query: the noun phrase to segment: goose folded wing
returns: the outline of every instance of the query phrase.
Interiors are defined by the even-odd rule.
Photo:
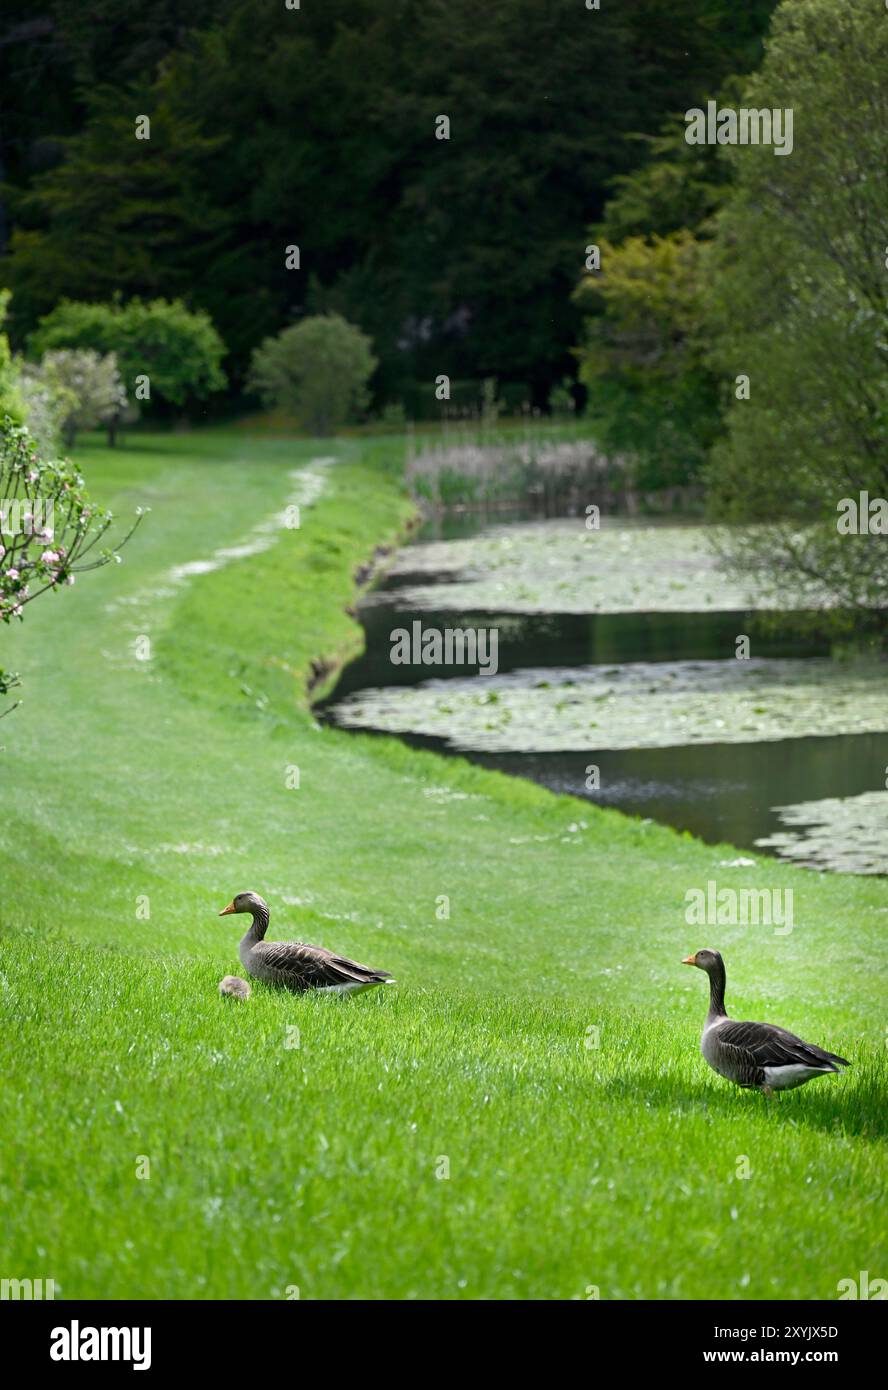
[[[850,1065],[846,1060],[805,1041],[779,1026],[761,1023],[731,1021],[718,1027],[718,1041],[720,1046],[730,1050],[738,1057],[758,1067],[804,1066],[815,1067]]]
[[[270,968],[291,974],[309,986],[319,987],[360,982],[365,983],[384,980],[388,973],[363,966],[345,957],[339,956],[323,948],[294,943],[263,942],[255,949],[260,952],[263,964]]]

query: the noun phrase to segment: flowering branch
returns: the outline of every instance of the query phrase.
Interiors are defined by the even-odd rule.
[[[0,425],[0,621],[22,620],[24,607],[45,592],[75,583],[75,574],[99,568],[113,560],[120,562],[120,552],[141,522],[144,512],[140,508],[131,527],[117,544],[96,549],[113,524],[113,513],[90,502],[81,476],[69,460],[45,461],[39,458],[29,431],[6,416]],[[0,696],[18,683],[17,677],[0,670]]]

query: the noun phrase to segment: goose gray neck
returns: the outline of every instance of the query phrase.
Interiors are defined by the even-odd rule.
[[[710,984],[710,1001],[707,1021],[726,1017],[724,998],[726,982],[726,975],[723,963],[720,959],[714,962],[712,968],[708,971]]]
[[[263,939],[269,924],[269,911],[267,907],[256,905],[252,910],[252,922],[243,940],[251,945]]]

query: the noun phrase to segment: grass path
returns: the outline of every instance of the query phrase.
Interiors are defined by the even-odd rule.
[[[356,650],[361,631],[350,616],[355,570],[404,529],[410,510],[396,483],[401,450],[391,441],[308,444],[223,432],[140,438],[118,453],[86,448],[77,455],[94,492],[124,514],[139,502],[153,507],[125,561],[31,607],[24,627],[0,631],[1,664],[23,671],[25,705],[0,726],[0,981],[3,1051],[0,1274],[52,1278],[67,1297],[397,1297],[628,1297],[834,1297],[838,1279],[884,1272],[885,1091],[884,1000],[888,883],[817,875],[759,858],[755,870],[722,867],[737,853],[386,740],[317,727],[303,697],[307,682]],[[722,948],[729,968],[728,1008],[739,1016],[772,1018],[854,1059],[853,1071],[768,1104],[715,1079],[697,1053],[706,981],[677,962],[703,944]],[[271,935],[326,943],[397,974],[398,988],[353,999],[291,998],[257,986],[247,1006],[218,999],[216,981],[237,966],[237,927],[215,915],[235,891],[260,890],[273,906]],[[684,893],[712,879],[723,885],[794,889],[796,929],[787,937],[756,927],[688,928]],[[273,525],[294,495],[302,498],[299,529]],[[147,637],[151,659],[138,660],[132,642]]]

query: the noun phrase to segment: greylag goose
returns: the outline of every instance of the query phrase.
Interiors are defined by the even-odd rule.
[[[765,1023],[733,1021],[726,1016],[724,1001],[726,974],[722,957],[718,951],[703,949],[684,959],[683,964],[695,966],[708,973],[710,984],[710,1002],[701,1040],[701,1052],[708,1064],[722,1076],[743,1087],[760,1089],[767,1096],[776,1091],[795,1088],[820,1075],[838,1072],[851,1064],[847,1060],[804,1041],[781,1027]]]
[[[219,982],[219,991],[221,995],[233,997],[240,999],[248,999],[251,994],[251,988],[247,981],[239,977],[227,975]]]
[[[239,952],[241,961],[249,974],[260,980],[295,991],[318,990],[341,993],[355,992],[383,984],[395,984],[388,972],[365,966],[322,947],[295,942],[268,942],[263,939],[269,924],[269,907],[262,897],[252,892],[245,892],[237,895],[219,915],[248,913],[252,915],[252,924],[240,942]]]

